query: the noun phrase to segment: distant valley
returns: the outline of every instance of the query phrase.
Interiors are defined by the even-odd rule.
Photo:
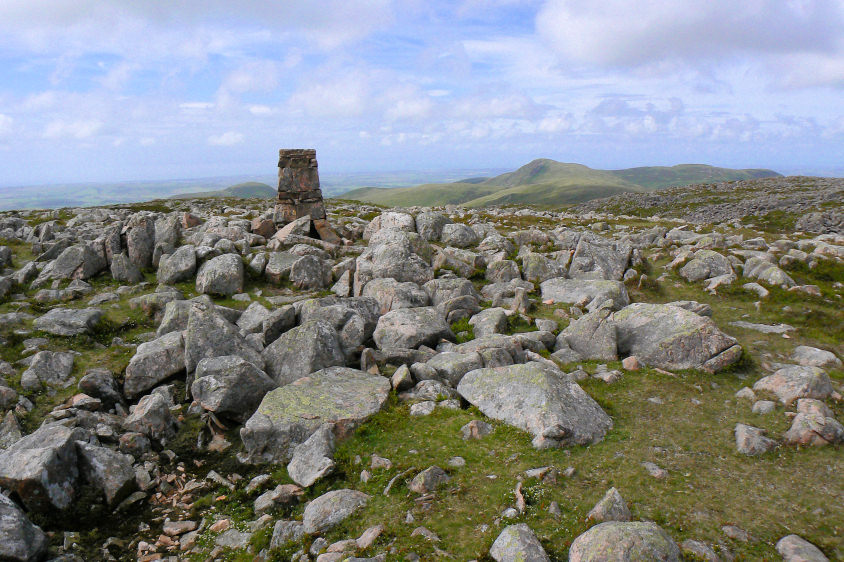
[[[356,189],[343,194],[341,198],[391,206],[435,205],[456,204],[472,207],[507,204],[531,204],[545,206],[554,206],[578,203],[628,192],[647,192],[675,186],[781,176],[771,169],[730,169],[698,164],[687,164],[668,167],[641,167],[617,170],[596,170],[580,164],[558,162],[550,159],[536,159],[515,171],[488,178],[478,177],[465,179],[451,183],[433,183],[404,188],[388,188],[368,187]]]

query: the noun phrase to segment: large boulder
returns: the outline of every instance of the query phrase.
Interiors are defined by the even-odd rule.
[[[719,253],[711,250],[700,250],[695,253],[693,258],[681,268],[679,272],[680,276],[690,282],[694,282],[709,278],[732,273],[732,264],[726,257]]]
[[[600,309],[572,321],[558,336],[554,351],[567,348],[575,351],[584,359],[611,361],[618,360],[616,328],[611,316],[611,311],[607,309]]]
[[[27,370],[22,373],[20,383],[25,390],[40,390],[42,385],[67,387],[73,382],[70,376],[73,370],[74,354],[69,352],[62,352],[42,351],[34,355]]]
[[[176,434],[176,421],[170,410],[170,402],[160,393],[153,393],[142,397],[132,412],[123,422],[124,430],[141,433],[162,443]]]
[[[403,308],[423,307],[429,305],[429,295],[414,282],[400,282],[390,278],[379,278],[369,281],[363,288],[361,295],[375,298],[379,303],[381,315],[390,311]]]
[[[622,276],[628,265],[632,251],[632,246],[625,242],[620,242],[604,238],[589,232],[584,232],[580,237],[569,266],[568,277],[575,279],[592,279],[621,280]]]
[[[639,561],[680,562],[681,556],[679,547],[663,529],[651,522],[616,522],[612,521],[598,524],[579,536],[572,542],[569,552],[569,562],[618,562]]]
[[[175,250],[172,254],[163,255],[159,262],[157,276],[159,284],[171,284],[192,279],[196,271],[197,266],[196,251],[194,245],[184,245]]]
[[[454,335],[441,313],[435,307],[417,307],[394,310],[380,317],[372,337],[379,349],[390,348],[415,348],[421,345],[435,346],[441,339],[454,340]]]
[[[181,332],[175,331],[166,334],[152,341],[140,344],[125,370],[124,391],[128,399],[134,399],[163,381],[185,369],[185,348],[184,339]]]
[[[754,384],[753,391],[767,391],[776,395],[783,404],[787,405],[801,398],[808,398],[824,400],[832,393],[833,389],[828,375],[822,370],[817,367],[790,365],[779,369],[771,375],[762,378]]]
[[[275,388],[277,384],[268,375],[251,363],[237,356],[224,356],[204,359],[198,363],[195,373],[195,379],[191,387],[191,394],[204,410],[210,411],[220,416],[243,423],[254,413],[266,393]]]
[[[522,523],[505,527],[496,539],[490,549],[489,555],[497,562],[545,562],[550,560],[536,536],[527,524]]]
[[[371,496],[358,491],[347,489],[341,489],[327,492],[308,503],[303,514],[303,531],[308,534],[317,534],[332,528],[347,518],[359,509],[366,505]]]
[[[800,346],[795,348],[790,359],[800,365],[833,369],[842,367],[842,361],[833,353],[826,350],[808,346]]]
[[[33,325],[36,329],[44,331],[54,335],[65,336],[73,336],[80,335],[93,330],[100,323],[103,313],[99,308],[70,309],[54,308],[34,321]]]
[[[185,366],[188,373],[193,372],[199,361],[205,358],[232,355],[239,356],[260,368],[264,368],[264,362],[259,351],[249,344],[241,334],[237,326],[222,316],[213,305],[197,302],[191,305],[187,328],[184,333],[185,347]]]
[[[828,562],[829,559],[813,544],[809,542],[797,535],[791,534],[779,540],[776,545],[777,552],[782,556],[784,562]]]
[[[115,505],[132,492],[136,485],[135,474],[133,466],[134,459],[129,455],[122,454],[107,448],[90,444],[86,442],[77,442],[77,454],[81,473],[85,480],[100,490],[109,505]]]
[[[206,262],[199,268],[196,281],[196,288],[199,293],[224,296],[229,296],[243,291],[244,275],[244,266],[241,257],[236,254],[226,254],[216,257]]]
[[[305,488],[310,486],[333,470],[335,464],[333,458],[335,447],[335,438],[331,424],[324,424],[305,441],[294,449],[291,462],[287,466],[288,474],[295,483]]]
[[[15,562],[34,562],[44,558],[49,544],[48,536],[37,526],[30,522],[22,510],[11,500],[4,495],[0,493],[0,559]]]
[[[440,241],[445,245],[463,248],[477,244],[479,239],[476,233],[467,225],[460,223],[451,223],[443,225]]]
[[[104,257],[96,252],[89,246],[85,244],[76,244],[65,249],[55,260],[51,265],[49,271],[49,278],[56,279],[78,279],[85,280],[94,276],[107,267],[107,263]]]
[[[379,232],[370,242],[369,247],[357,258],[354,276],[354,295],[360,295],[364,286],[374,278],[391,278],[402,282],[411,281],[422,284],[434,278],[434,273],[428,259],[418,254],[430,252],[430,247],[416,234],[393,229]]]
[[[331,282],[331,267],[328,263],[316,256],[312,255],[306,255],[301,257],[292,264],[289,275],[290,281],[296,288],[306,290],[327,288]]]
[[[621,355],[634,355],[643,363],[665,369],[698,369],[715,372],[738,361],[741,355],[741,349],[736,340],[720,331],[711,319],[673,305],[634,303],[613,314],[618,341],[618,350]]]
[[[57,423],[42,425],[39,429],[17,441],[0,454],[0,486],[17,494],[28,509],[41,510],[54,508],[61,510],[69,506],[76,491],[78,477],[76,441],[87,440],[87,432],[80,428],[69,428]]]
[[[114,281],[132,284],[140,283],[144,278],[139,268],[133,263],[125,253],[118,253],[113,255],[110,267],[110,272]]]
[[[293,264],[300,259],[300,256],[287,252],[271,252],[264,270],[264,274],[268,281],[277,285],[281,284],[284,280],[289,278],[291,269]]]
[[[345,365],[345,358],[341,343],[333,326],[324,320],[311,320],[289,330],[279,337],[263,351],[262,356],[266,366],[267,373],[280,385],[285,385],[316,371],[328,367]]]
[[[246,451],[245,462],[289,462],[296,445],[305,442],[323,423],[333,423],[335,437],[342,438],[348,436],[355,428],[380,410],[386,402],[390,391],[389,379],[350,368],[332,367],[317,372],[267,393],[255,413],[247,422],[240,432]]]
[[[578,279],[568,279],[557,277],[545,281],[540,284],[541,295],[543,300],[551,300],[557,303],[575,304],[581,306],[594,302],[599,305],[608,299],[612,301],[612,308],[616,310],[628,305],[630,301],[624,284],[618,281],[608,280]]]
[[[387,211],[373,218],[364,230],[363,237],[364,240],[370,240],[374,235],[383,230],[398,230],[415,233],[416,229],[415,220],[413,216],[407,213],[401,212]]]
[[[565,267],[558,262],[538,253],[528,252],[522,259],[522,266],[523,276],[525,280],[537,283],[541,283],[552,278],[563,276],[565,272]]]
[[[575,444],[589,444],[599,442],[612,427],[612,421],[596,402],[575,383],[558,370],[544,363],[530,362],[521,364],[470,371],[462,377],[457,388],[458,393],[489,417],[500,420],[528,432],[534,436],[533,443],[536,448],[558,447]]]
[[[775,264],[769,261],[764,257],[752,257],[745,262],[743,272],[743,276],[747,278],[754,278],[764,282],[770,285],[774,285],[786,288],[796,285],[795,281],[787,274]]]
[[[442,234],[444,226],[451,223],[450,219],[441,213],[432,211],[419,213],[415,218],[417,233],[427,241],[435,241],[439,240]]]

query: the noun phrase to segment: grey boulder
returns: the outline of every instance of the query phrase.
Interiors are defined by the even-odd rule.
[[[125,253],[121,253],[113,255],[110,267],[110,272],[114,281],[136,284],[141,282],[144,278],[140,270],[129,258]]]
[[[39,390],[43,385],[67,387],[73,382],[70,378],[73,368],[75,354],[68,352],[41,351],[34,355],[27,370],[22,373],[20,383],[25,390]]]
[[[80,428],[69,428],[57,423],[42,425],[39,429],[17,441],[0,454],[0,486],[16,493],[27,507],[34,510],[63,509],[70,505],[76,490],[78,477],[76,441],[88,439],[87,432]]]
[[[46,555],[49,542],[48,537],[38,526],[31,523],[22,510],[11,500],[4,495],[0,493],[0,559],[16,562],[34,562],[42,559]]]
[[[189,313],[188,326],[184,333],[185,345],[185,366],[188,373],[193,372],[199,361],[205,358],[232,355],[238,356],[252,363],[259,368],[264,368],[264,362],[259,351],[249,344],[240,333],[238,327],[222,316],[214,306],[199,302],[192,304]]]
[[[291,460],[287,467],[288,474],[295,483],[303,487],[308,487],[332,471],[335,466],[333,456],[335,449],[335,439],[332,424],[323,424],[304,442],[295,447]]]
[[[350,368],[332,367],[317,372],[271,391],[265,395],[258,409],[241,430],[240,434],[247,453],[244,459],[248,462],[288,462],[291,458],[296,445],[304,442],[324,423],[334,424],[334,433],[339,439],[348,436],[355,428],[380,410],[386,402],[390,391],[389,379]]]
[[[265,349],[262,354],[267,373],[280,385],[284,385],[326,367],[345,365],[345,356],[337,333],[330,323],[320,320],[311,320],[284,333]]]
[[[569,552],[569,562],[618,562],[639,561],[680,562],[681,556],[679,547],[664,530],[654,523],[648,522],[604,522],[593,527],[579,536],[572,542]]]
[[[700,369],[714,373],[739,360],[742,350],[736,340],[720,331],[712,320],[676,306],[645,303],[634,303],[613,314],[618,340],[618,352],[623,355],[634,355],[643,363],[665,369]]]
[[[616,310],[627,306],[630,302],[625,286],[620,281],[587,279],[568,279],[557,277],[545,281],[540,284],[541,295],[543,300],[551,300],[557,303],[564,303],[585,306],[593,302],[600,304],[607,300],[612,301],[612,308]]]
[[[797,346],[792,354],[791,359],[800,365],[831,369],[842,367],[842,362],[835,354],[829,351],[809,346]]]
[[[694,282],[709,278],[732,273],[732,264],[726,257],[719,253],[712,250],[699,250],[694,254],[694,258],[684,265],[679,272],[680,276],[689,282]]]
[[[104,312],[97,308],[73,309],[66,309],[56,308],[39,317],[34,320],[33,325],[36,329],[44,331],[54,335],[65,336],[73,336],[92,331],[99,323]]]
[[[335,526],[366,505],[371,496],[358,491],[347,489],[341,489],[328,492],[311,501],[306,507],[303,516],[303,531],[308,534],[316,534],[327,530]]]
[[[244,267],[241,257],[235,254],[225,254],[216,257],[204,263],[199,269],[196,280],[196,288],[198,292],[211,295],[230,296],[243,291],[244,275]]]
[[[796,534],[791,534],[779,540],[776,545],[777,552],[782,556],[784,562],[828,562],[829,559],[814,545]]]
[[[527,524],[522,524],[511,525],[504,528],[491,546],[489,554],[496,562],[546,562],[550,560],[534,533]]]
[[[582,359],[611,361],[618,360],[616,327],[611,317],[611,311],[607,309],[600,309],[572,321],[557,337],[556,351],[568,348],[579,354]]]
[[[204,410],[212,412],[220,416],[243,423],[254,413],[266,393],[275,388],[277,384],[268,375],[251,363],[237,356],[222,356],[203,359],[198,363],[195,373],[195,379],[191,387],[191,394]]]
[[[176,422],[170,410],[170,403],[161,393],[153,393],[142,397],[130,415],[124,420],[123,425],[127,431],[141,433],[162,443],[176,434]]]
[[[590,444],[599,442],[612,427],[612,421],[596,402],[575,383],[558,370],[544,363],[530,362],[510,366],[478,369],[467,373],[461,380],[457,388],[458,393],[489,417],[506,422],[533,435],[533,445],[538,448],[558,447],[575,444]]]
[[[372,337],[379,349],[390,348],[416,348],[422,345],[436,346],[441,339],[454,340],[454,335],[441,313],[435,307],[417,307],[394,310],[380,317]]]
[[[195,247],[192,245],[184,245],[175,250],[172,254],[167,254],[162,256],[159,262],[157,276],[158,282],[162,284],[172,284],[192,279],[196,272],[197,263]]]
[[[626,503],[616,488],[612,486],[587,515],[587,519],[598,523],[608,521],[630,521],[631,517],[630,511]]]
[[[76,445],[80,471],[85,480],[96,487],[103,493],[108,504],[113,506],[119,502],[135,489],[136,483],[133,465],[133,457],[119,453],[110,449],[79,441]]]
[[[124,391],[128,399],[134,399],[163,381],[185,369],[185,350],[184,339],[181,332],[175,331],[166,334],[152,341],[140,344],[125,370]]]
[[[820,400],[826,399],[833,391],[830,379],[824,371],[816,367],[791,365],[780,368],[771,375],[764,377],[755,383],[753,387],[753,391],[767,391],[775,394],[785,406],[801,398],[810,398]]]

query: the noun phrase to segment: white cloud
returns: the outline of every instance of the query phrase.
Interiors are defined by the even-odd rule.
[[[264,105],[252,105],[247,109],[252,115],[259,116],[266,116],[271,115],[275,112],[271,107]]]
[[[228,74],[222,83],[221,89],[234,93],[255,92],[264,92],[273,90],[278,83],[280,77],[278,65],[275,61],[267,60],[262,60],[258,61],[251,61],[242,65],[242,66]]]
[[[210,102],[186,102],[179,104],[179,108],[187,112],[201,112],[213,108],[214,104]]]
[[[12,132],[14,120],[13,118],[4,114],[0,114],[0,136],[4,136]]]
[[[549,0],[536,17],[537,32],[565,59],[576,63],[627,67],[678,59],[697,62],[746,54],[776,54],[810,52],[842,53],[841,37],[844,32],[844,3],[826,0],[760,0],[741,2],[730,0],[711,0],[690,2],[686,0],[643,0],[635,3],[625,0]]]
[[[207,140],[209,145],[216,146],[231,146],[239,144],[244,141],[244,135],[234,131],[228,131],[219,135],[215,135],[209,136]]]
[[[74,138],[80,140],[87,139],[98,133],[103,128],[103,123],[97,119],[68,121],[60,119],[50,122],[44,130],[43,137],[49,139]]]

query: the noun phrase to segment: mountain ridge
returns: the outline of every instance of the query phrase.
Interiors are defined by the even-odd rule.
[[[341,194],[340,198],[394,206],[461,204],[470,207],[515,203],[549,206],[577,203],[627,192],[647,192],[674,186],[779,176],[777,172],[767,169],[738,169],[722,168],[701,164],[684,164],[672,166],[658,166],[611,170],[593,169],[579,163],[565,163],[545,158],[536,159],[513,171],[489,178],[470,178],[452,183],[426,184],[405,188],[379,188],[363,187]]]

